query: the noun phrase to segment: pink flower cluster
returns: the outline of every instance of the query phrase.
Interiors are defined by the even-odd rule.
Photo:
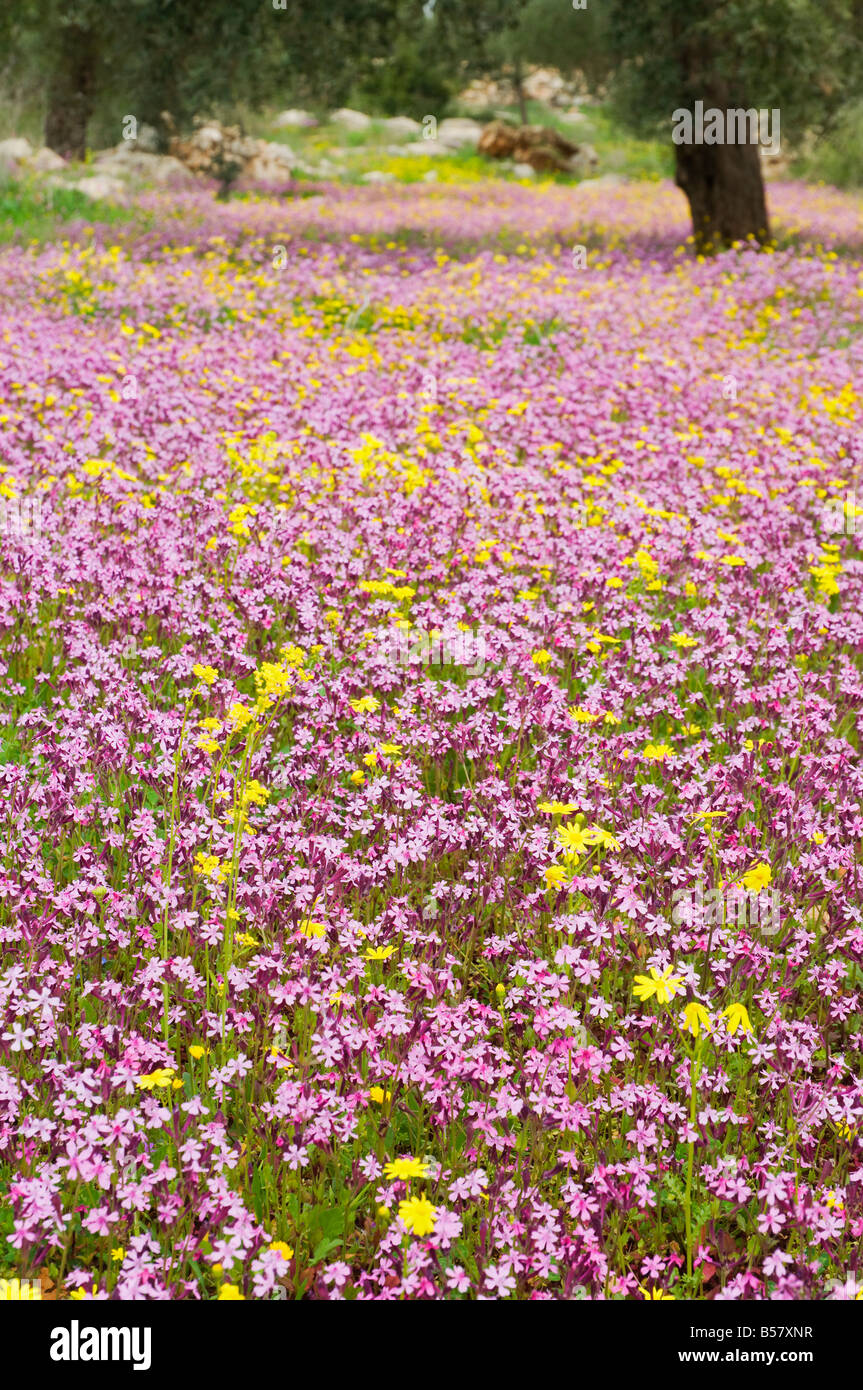
[[[0,346],[0,698],[0,1230],[0,1273],[51,1280],[64,1296],[128,1299],[271,1298],[822,1298],[858,1279],[863,1217],[861,678],[863,575],[854,497],[863,516],[859,207],[829,190],[775,189],[774,221],[788,241],[768,255],[742,248],[704,264],[682,252],[682,201],[666,186],[584,190],[491,186],[330,190],[292,203],[151,195],[161,231],[128,229],[3,253]],[[779,895],[779,932],[673,911],[683,889],[725,890],[750,876]],[[395,632],[482,643],[483,664],[398,662]]]

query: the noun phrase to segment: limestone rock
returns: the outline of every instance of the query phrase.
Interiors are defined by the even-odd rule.
[[[12,137],[0,142],[0,161],[21,161],[29,158],[33,153],[32,145],[25,137]]]
[[[292,179],[294,169],[303,163],[287,146],[272,142],[260,142],[258,149],[245,166],[242,177],[243,183],[284,184]]]
[[[125,191],[124,185],[117,179],[104,174],[100,174],[82,179],[68,186],[76,189],[89,198],[102,201],[111,201],[123,195]]]
[[[367,131],[371,124],[371,118],[364,113],[346,108],[341,108],[331,114],[330,119],[333,123],[340,125],[348,131],[357,132]]]
[[[477,149],[483,130],[481,123],[470,118],[448,118],[439,123],[437,129],[437,140],[449,149],[456,149],[466,145]]]
[[[451,149],[438,139],[423,139],[418,141],[403,145],[399,149],[399,153],[421,157],[425,156],[434,157],[451,153]]]
[[[32,153],[32,145],[24,138],[13,137],[0,142],[0,171],[12,174],[17,173],[21,165]]]
[[[54,172],[65,167],[68,162],[61,156],[46,146],[39,149],[27,162],[28,167],[38,173]]]
[[[162,184],[192,184],[194,180],[185,166],[176,156],[151,154],[138,149],[132,141],[123,143],[112,149],[100,152],[95,158],[94,164],[99,174],[115,178]]]
[[[406,116],[397,116],[384,120],[383,125],[388,134],[396,138],[406,138],[419,136],[422,128],[419,122]]]
[[[193,173],[220,180],[224,185],[232,182],[244,172],[248,164],[255,158],[266,143],[243,136],[238,127],[225,127],[216,122],[208,122],[197,127],[190,137],[173,137],[170,142],[170,153],[179,160]]]
[[[154,154],[158,152],[159,146],[159,136],[157,130],[152,126],[142,121],[138,126],[136,137],[126,142],[134,148],[141,152]]]
[[[315,117],[310,113],[302,109],[291,108],[279,113],[272,124],[278,129],[306,129],[316,127],[318,123]]]

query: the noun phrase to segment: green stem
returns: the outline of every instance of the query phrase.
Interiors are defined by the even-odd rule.
[[[694,1157],[694,1139],[690,1138],[687,1145],[687,1165],[686,1188],[684,1204],[686,1231],[687,1275],[691,1280],[693,1269],[692,1212],[692,1196]],[[701,1047],[699,1046],[691,1059],[690,1074],[690,1100],[689,1123],[690,1129],[694,1129],[697,1109],[697,1086],[701,1068]]]
[[[169,907],[167,899],[167,892],[170,887],[172,872],[178,797],[180,767],[187,719],[192,699],[185,704],[178,747],[174,763],[174,775],[172,787],[167,866],[165,878],[166,898],[163,920],[161,956],[163,963],[168,959],[168,929]],[[169,991],[167,982],[163,982],[163,1038],[167,1043],[168,1035],[168,1011]]]

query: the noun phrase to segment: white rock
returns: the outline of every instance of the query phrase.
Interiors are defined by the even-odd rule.
[[[404,116],[396,116],[385,120],[382,125],[391,136],[406,138],[419,135],[422,128],[418,121]]]
[[[275,128],[303,129],[317,126],[318,122],[312,114],[304,110],[291,108],[281,112],[275,119],[273,123]]]
[[[169,182],[173,183],[194,184],[194,178],[178,158],[168,155],[148,155],[148,165],[142,167],[145,177],[151,177],[155,182],[160,184]]]
[[[450,148],[439,140],[429,139],[423,139],[416,142],[411,142],[400,147],[399,153],[419,156],[438,156],[450,153]]]
[[[593,178],[582,179],[577,186],[578,189],[593,188],[613,188],[623,186],[627,181],[623,176],[613,173],[609,173],[599,177]]]
[[[294,168],[302,162],[284,146],[271,144],[262,145],[258,153],[249,162],[242,173],[244,181],[271,183],[283,183],[290,179]]]
[[[437,139],[448,148],[457,148],[467,145],[477,148],[483,128],[482,124],[470,118],[448,118],[439,123],[437,130]]]
[[[335,123],[350,131],[358,132],[367,130],[371,125],[371,118],[364,113],[346,108],[341,108],[331,114],[330,120]]]
[[[205,125],[198,128],[192,136],[190,142],[198,148],[205,150],[209,149],[224,142],[223,132],[218,125]]]
[[[438,172],[434,169],[426,172],[422,177],[422,181],[429,183],[437,182],[439,178]]]
[[[129,177],[162,184],[172,181],[194,185],[194,178],[179,159],[173,156],[151,154],[122,145],[113,150],[105,151],[96,156],[94,163],[98,170],[98,177],[105,176],[114,179],[124,179]]]
[[[110,176],[124,177],[137,172],[138,161],[150,158],[143,155],[135,155],[134,152],[125,151],[123,152],[110,150],[101,152],[94,157],[93,164],[99,175],[106,174]]]
[[[519,179],[532,179],[535,175],[535,171],[529,163],[513,163],[512,170],[515,177]]]
[[[154,127],[142,121],[137,128],[137,134],[134,138],[124,142],[141,152],[154,154],[158,152],[159,144],[159,134]]]
[[[8,163],[28,159],[33,153],[32,145],[25,137],[12,137],[0,142],[0,163]]]
[[[91,199],[109,201],[117,197],[122,196],[125,191],[124,185],[117,179],[106,175],[98,175],[82,179],[70,185]]]
[[[105,149],[100,151],[93,156],[93,163],[98,166],[123,160],[133,153],[128,142],[121,142],[118,146]]]
[[[54,172],[66,166],[67,161],[58,154],[47,147],[43,147],[27,161],[29,168],[40,173]]]
[[[361,177],[361,181],[368,184],[382,184],[394,182],[394,175],[390,172],[378,170],[374,170],[364,173]]]
[[[295,152],[285,145],[275,142],[261,142],[254,158],[266,161],[289,170],[296,164],[298,158]]]

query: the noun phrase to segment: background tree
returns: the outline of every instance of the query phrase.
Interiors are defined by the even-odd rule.
[[[370,64],[361,66],[351,89],[351,98],[363,111],[390,116],[401,114],[420,120],[427,114],[440,114],[449,103],[457,85],[456,66],[444,50],[433,13],[417,0],[398,0],[397,14],[381,28],[386,40],[385,52],[375,55]]]
[[[491,51],[496,53],[502,65],[518,75],[533,65],[556,68],[566,77],[581,76],[587,85],[595,90],[601,89],[610,74],[611,60],[605,39],[606,5],[599,0],[592,4],[587,0],[585,8],[575,13],[569,0],[527,0],[518,9],[511,24],[502,28],[490,41]]]
[[[467,4],[462,0],[435,0],[433,15],[438,41],[459,73],[459,86],[478,76],[508,77],[513,83],[522,118],[526,122],[526,108],[522,80],[522,53],[515,38],[528,0],[480,0]]]
[[[453,55],[461,51],[464,68],[471,72],[508,70],[516,79],[524,64],[552,65],[570,74],[579,71],[593,91],[609,95],[613,117],[637,136],[671,138],[673,112],[702,100],[705,108],[779,110],[783,148],[830,129],[863,91],[863,0],[698,0],[586,0],[585,8],[575,9],[570,0],[482,0],[467,6],[459,0],[437,0],[434,12]],[[674,145],[676,181],[689,203],[697,249],[711,251],[751,236],[764,243],[770,236],[760,152],[754,144]]]
[[[88,125],[96,112],[115,130],[127,113],[160,129],[162,112],[169,111],[179,129],[196,114],[206,115],[292,96],[336,105],[353,85],[389,54],[409,0],[288,0],[282,10],[266,0],[210,0],[204,5],[171,0],[16,0],[12,18],[0,20],[0,37],[8,36],[14,76],[26,71],[40,75],[46,95],[45,143],[67,158],[84,159]]]
[[[697,8],[688,0],[607,0],[607,20],[602,41],[616,66],[611,90],[615,113],[634,133],[653,134],[663,126],[670,134],[673,112],[702,100],[706,107],[779,110],[782,143],[791,144],[806,132],[823,128],[859,87],[861,70],[860,0],[702,0]],[[676,181],[689,202],[696,245],[700,251],[713,250],[752,236],[762,243],[770,237],[759,149],[751,144],[675,145]]]

